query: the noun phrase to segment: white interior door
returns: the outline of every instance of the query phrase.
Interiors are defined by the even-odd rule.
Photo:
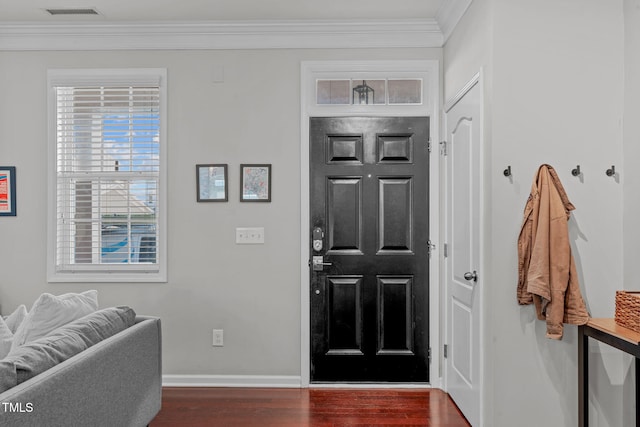
[[[446,389],[473,427],[481,426],[481,368],[482,364],[481,341],[481,298],[483,283],[481,256],[480,252],[482,235],[481,230],[481,87],[478,74],[445,108],[446,134],[446,235],[447,251],[445,261],[446,328],[445,349],[445,373]]]

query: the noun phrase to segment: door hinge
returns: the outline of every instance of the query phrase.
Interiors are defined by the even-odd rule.
[[[427,243],[428,249],[428,257],[431,258],[432,254],[436,249],[436,245],[430,240],[429,239]]]
[[[448,257],[448,244],[446,243],[444,243],[443,248],[443,255],[445,258]]]
[[[446,156],[447,156],[447,141],[441,141],[440,144],[440,149],[441,155]]]
[[[446,344],[444,344],[443,349],[443,357],[446,358],[448,357],[448,345]]]
[[[432,351],[430,346],[428,349],[427,355],[428,359],[428,364],[431,364],[432,356]]]

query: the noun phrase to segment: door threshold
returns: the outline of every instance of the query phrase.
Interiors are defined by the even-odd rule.
[[[309,388],[348,388],[371,389],[430,389],[434,387],[429,383],[404,383],[385,382],[381,383],[373,382],[313,382],[309,384]]]

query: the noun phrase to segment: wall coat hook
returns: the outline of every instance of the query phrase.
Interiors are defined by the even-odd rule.
[[[577,177],[577,176],[581,175],[580,165],[577,165],[577,167],[571,171],[571,173],[572,175]]]
[[[606,170],[606,175],[610,177],[615,176],[616,172],[614,164],[613,166],[612,164],[611,168]]]
[[[511,166],[508,166],[503,172],[504,176],[507,177],[511,177],[512,175]]]

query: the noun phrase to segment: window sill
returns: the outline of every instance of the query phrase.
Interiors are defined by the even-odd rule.
[[[109,272],[111,273],[99,272],[90,273],[84,272],[58,272],[48,275],[48,283],[75,283],[79,282],[100,283],[165,283],[168,281],[166,273],[160,272],[152,272],[148,273],[142,272],[135,273],[123,272]]]

